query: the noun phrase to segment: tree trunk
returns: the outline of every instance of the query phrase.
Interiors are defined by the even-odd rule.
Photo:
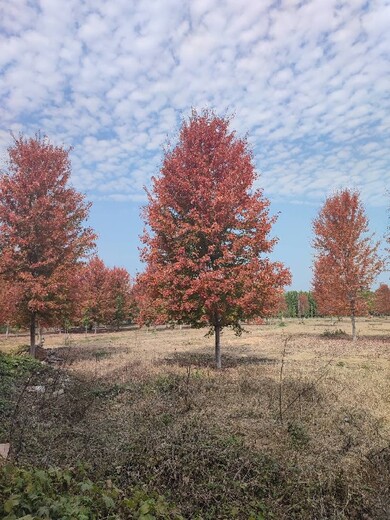
[[[352,337],[353,341],[355,341],[357,340],[356,329],[356,320],[354,311],[351,315],[352,331]]]
[[[6,329],[6,336],[8,339],[9,335],[9,325],[7,322]]]
[[[42,328],[40,324],[38,322],[38,343],[41,348],[43,345],[43,339]]]
[[[217,369],[221,369],[221,356],[220,339],[221,327],[218,317],[216,320],[216,324],[214,325],[215,333],[215,357],[216,367]]]
[[[32,311],[31,315],[30,326],[30,347],[29,352],[31,356],[35,358],[36,354],[35,335],[36,337],[36,313]]]
[[[356,313],[355,300],[351,298],[350,305],[351,314],[352,332],[352,337],[353,341],[356,341],[357,337],[356,332]]]

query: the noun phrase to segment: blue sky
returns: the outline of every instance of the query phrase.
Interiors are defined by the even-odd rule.
[[[31,135],[40,129],[57,144],[72,145],[73,184],[95,203],[90,218],[99,235],[99,254],[110,265],[124,265],[132,273],[141,268],[138,259],[138,235],[142,227],[138,211],[145,199],[143,188],[158,171],[166,138],[174,140],[182,118],[189,115],[191,108],[212,107],[218,114],[235,113],[233,125],[240,135],[248,134],[264,194],[271,200],[273,212],[282,212],[273,232],[281,238],[274,255],[292,268],[295,288],[308,289],[311,275],[311,222],[327,194],[340,187],[359,188],[373,229],[380,239],[387,227],[390,196],[386,191],[390,184],[390,30],[390,2],[386,0],[367,1],[355,0],[263,0],[255,2],[236,0],[170,0],[148,1],[112,0],[14,0],[0,3],[0,151],[3,158],[12,131]],[[380,280],[388,281],[386,272]]]

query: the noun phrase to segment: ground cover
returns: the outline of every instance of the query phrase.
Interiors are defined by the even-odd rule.
[[[88,478],[104,487],[108,481],[126,495],[142,492],[156,501],[163,496],[163,508],[140,512],[145,499],[130,511],[120,505],[96,518],[149,518],[183,518],[386,519],[390,516],[390,321],[376,318],[358,320],[359,340],[355,343],[341,331],[349,331],[349,321],[313,320],[276,320],[264,326],[247,326],[248,332],[239,337],[227,330],[222,337],[222,372],[213,368],[213,339],[205,336],[205,330],[180,329],[136,330],[109,333],[46,336],[45,346],[54,349],[60,362],[44,366],[3,356],[2,372],[4,384],[0,442],[11,442],[11,460],[19,466],[31,465],[35,468],[72,467],[82,461]],[[0,350],[9,352],[22,348],[24,337],[1,339]],[[29,391],[33,388],[44,387],[44,391]]]

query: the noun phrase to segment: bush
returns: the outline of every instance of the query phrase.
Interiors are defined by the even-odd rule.
[[[182,519],[181,515],[168,505],[164,498],[155,494],[148,494],[141,490],[133,490],[128,496],[108,480],[104,483],[94,483],[87,477],[83,467],[67,469],[50,468],[46,470],[38,469],[25,469],[9,465],[0,469],[0,515],[3,520],[35,520],[39,519],[62,520],[74,520],[117,519],[126,518],[143,520],[164,519]]]
[[[348,336],[348,334],[343,330],[342,329],[330,330],[326,329],[321,335],[322,337],[329,338],[343,338]]]

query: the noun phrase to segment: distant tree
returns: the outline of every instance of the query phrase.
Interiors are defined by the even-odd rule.
[[[90,261],[84,268],[81,277],[80,284],[82,288],[80,300],[81,313],[81,319],[86,327],[94,326],[96,333],[99,326],[103,324],[114,326],[119,329],[121,324],[125,321],[131,319],[134,313],[134,299],[131,286],[129,273],[123,268],[115,267],[111,268],[107,267],[101,259],[95,256]]]
[[[81,278],[82,292],[81,310],[82,320],[87,329],[93,325],[96,333],[100,324],[105,324],[109,322],[114,312],[110,296],[109,277],[109,270],[101,259],[95,256],[85,266],[82,272]]]
[[[307,317],[308,317],[310,308],[309,305],[309,300],[308,295],[306,292],[300,291],[298,295],[298,317],[301,319]]]
[[[358,193],[345,189],[328,198],[313,223],[313,228],[315,236],[313,243],[316,253],[314,265],[313,292],[321,314],[329,315],[350,316],[352,325],[352,337],[356,340],[356,316],[367,311],[367,303],[363,295],[364,291],[370,287],[376,277],[382,270],[384,265],[377,252],[380,243],[372,241],[373,235],[368,235],[368,221]]]
[[[285,297],[287,305],[287,311],[289,318],[293,318],[298,316],[298,292],[296,291],[288,291],[285,293]]]
[[[229,121],[205,110],[200,115],[194,111],[188,122],[183,123],[176,147],[166,150],[160,177],[153,179],[153,186],[144,215],[150,230],[143,235],[144,248],[141,256],[147,264],[146,270],[139,280],[149,300],[163,303],[168,319],[189,323],[198,327],[209,325],[215,333],[215,351],[216,367],[221,368],[220,335],[223,327],[231,326],[240,334],[242,320],[272,313],[284,285],[290,283],[290,272],[279,262],[273,262],[263,254],[271,252],[276,241],[268,236],[275,218],[268,215],[269,201],[263,197],[262,191],[252,189],[256,175],[247,142],[229,131]]]
[[[130,276],[126,269],[117,267],[113,268],[108,270],[108,281],[107,281],[109,297],[109,306],[110,310],[107,323],[111,325],[115,325],[118,330],[121,324],[125,321],[132,319],[135,311]]]
[[[306,294],[308,295],[309,308],[309,312],[308,317],[313,317],[317,316],[317,304],[313,295],[310,291]]]
[[[286,300],[285,294],[280,294],[277,301],[275,309],[275,314],[280,317],[283,318],[288,314],[288,308]]]
[[[84,227],[84,222],[88,215],[90,204],[84,203],[84,196],[67,185],[71,171],[70,167],[69,150],[52,145],[46,138],[36,134],[35,138],[14,137],[14,143],[8,150],[9,157],[8,170],[0,173],[0,274],[11,283],[20,284],[22,288],[22,298],[19,307],[24,320],[30,324],[30,354],[35,356],[35,336],[37,319],[43,318],[47,319],[54,315],[63,304],[69,277],[94,245],[95,236],[91,229]]]
[[[297,318],[295,317],[304,318],[313,317],[317,315],[317,308],[315,300],[311,292],[303,291],[288,291],[285,293],[285,297],[287,308],[287,315],[292,318]]]
[[[387,316],[390,315],[390,287],[386,284],[382,283],[379,287],[374,294],[374,312],[379,315],[383,315]]]

